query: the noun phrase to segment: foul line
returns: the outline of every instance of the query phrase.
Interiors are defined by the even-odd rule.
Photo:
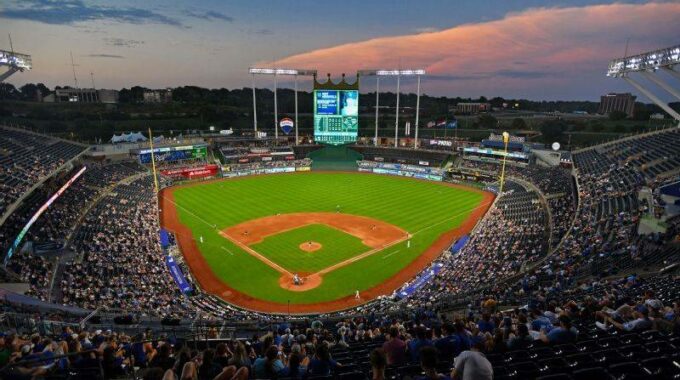
[[[387,255],[382,257],[384,259],[385,259],[401,251],[402,250],[397,250]]]
[[[341,267],[353,263],[390,247],[394,245],[409,239],[419,233],[438,225],[456,218],[460,216],[486,206],[493,202],[486,202],[471,209],[461,212],[450,217],[419,230],[414,233],[383,246],[364,253],[326,268],[314,274],[315,275],[323,275]],[[399,251],[389,254],[391,255]],[[384,259],[390,255],[383,257]]]
[[[293,277],[293,274],[278,264],[259,253],[248,246],[237,240],[229,235],[225,233],[220,232],[219,234],[232,242],[248,253],[257,258],[274,269],[283,274],[286,274]]]
[[[332,271],[341,267],[345,266],[381,251],[404,241],[410,239],[411,235],[408,235],[382,246],[353,257],[323,269],[313,275],[321,275],[326,274]]]
[[[312,276],[316,275],[320,276],[331,272],[344,266],[348,265],[377,253],[397,244],[409,239],[419,233],[441,224],[445,223],[465,214],[487,206],[494,202],[485,202],[471,209],[463,211],[450,217],[426,227],[404,237],[377,248],[371,250],[323,269],[313,274]],[[226,238],[253,256],[257,258],[272,268],[281,273],[293,276],[293,274],[278,264],[259,253],[248,246],[233,238],[227,234],[219,231],[219,235]],[[177,207],[182,209],[212,228],[215,229],[214,225],[171,200],[163,196],[162,198],[172,203]],[[384,259],[400,251],[399,250],[382,257]],[[230,251],[223,247],[221,248],[233,255]]]
[[[229,250],[226,248],[222,246],[220,248],[224,250],[229,253],[229,254],[233,256],[233,253]]]

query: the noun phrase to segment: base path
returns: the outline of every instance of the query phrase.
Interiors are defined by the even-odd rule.
[[[180,223],[178,214],[174,200],[173,192],[177,187],[163,189],[159,194],[159,202],[161,209],[161,226],[166,229],[175,233],[178,244],[194,278],[205,292],[213,294],[227,302],[236,306],[255,311],[284,314],[309,314],[334,312],[358,306],[382,295],[388,295],[422,271],[458,238],[470,232],[487,211],[493,202],[494,194],[462,185],[443,183],[441,185],[456,187],[485,195],[478,207],[471,211],[470,215],[461,225],[441,235],[419,256],[404,268],[388,279],[372,288],[361,291],[361,300],[356,300],[353,294],[331,301],[309,304],[290,304],[273,302],[255,298],[231,288],[216,276],[202,255],[199,249],[190,229]],[[292,279],[283,274],[279,285],[286,287]],[[307,280],[308,286],[316,287],[320,283],[314,284],[317,278],[311,278]],[[206,182],[198,182],[194,184],[187,184],[180,187],[200,185]],[[282,175],[305,175],[304,173],[280,174]],[[226,179],[230,181],[239,179]]]
[[[282,274],[280,281],[280,286],[290,291],[303,291],[310,290],[320,285],[322,276],[332,271],[355,262],[408,239],[410,235],[404,230],[391,224],[369,217],[337,213],[317,212],[315,213],[302,213],[280,214],[251,220],[228,228],[220,232],[220,235],[228,239],[245,251]],[[312,224],[321,224],[334,228],[361,239],[363,244],[371,248],[366,252],[325,268],[310,276],[302,276],[305,281],[304,286],[293,284],[293,273],[292,273],[253,249],[251,245],[255,244],[270,236]],[[298,248],[310,252],[321,248],[321,244],[313,242],[303,242]]]
[[[340,213],[324,212],[314,212],[312,213],[292,213],[269,216],[250,220],[225,229],[220,234],[229,239],[248,246],[258,243],[269,236],[278,234],[312,224],[323,224],[359,238],[363,244],[371,248],[383,247],[394,241],[402,239],[408,235],[406,231],[391,224],[375,219],[367,217]]]

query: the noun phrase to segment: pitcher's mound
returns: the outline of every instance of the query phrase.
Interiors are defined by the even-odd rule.
[[[318,250],[322,248],[322,244],[312,241],[308,241],[310,242],[305,242],[299,245],[300,249],[306,252],[313,252]]]

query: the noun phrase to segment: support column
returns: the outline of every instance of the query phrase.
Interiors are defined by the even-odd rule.
[[[418,150],[418,139],[419,117],[419,109],[420,87],[421,77],[419,74],[417,77],[417,95],[416,110],[415,127],[415,131],[414,148]]]
[[[297,146],[298,144],[298,140],[299,136],[298,131],[298,77],[299,76],[295,75],[295,85],[294,89],[295,93],[295,141],[294,145]]]
[[[278,142],[278,117],[277,96],[277,76],[278,75],[274,74],[274,119],[275,143],[277,146]]]
[[[679,72],[675,70],[671,67],[664,67],[663,70],[664,70],[668,73],[675,77],[676,79],[680,80],[680,72]]]
[[[379,120],[379,76],[376,76],[376,95],[375,116],[375,133],[374,146],[378,146],[378,142],[379,134],[378,130]]]
[[[255,74],[252,74],[252,88],[253,108],[253,113],[254,131],[257,132],[257,116],[256,99],[255,78]]]
[[[679,92],[675,89],[662,80],[660,79],[654,74],[647,72],[643,72],[643,76],[655,83],[668,92],[676,98],[680,100],[680,92]]]
[[[397,91],[396,106],[395,127],[395,136],[394,147],[397,148],[398,146],[398,137],[399,115],[399,109],[400,81],[400,75],[398,75],[397,78]]]
[[[642,86],[638,82],[627,76],[624,76],[623,79],[629,83],[638,90],[651,100],[670,115],[677,121],[680,121],[680,114],[679,114],[671,108],[664,102]]]

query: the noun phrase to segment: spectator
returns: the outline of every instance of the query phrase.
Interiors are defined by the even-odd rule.
[[[539,339],[545,343],[556,344],[561,344],[570,343],[576,340],[578,332],[572,325],[571,320],[568,316],[563,315],[558,318],[560,326],[552,329],[547,334],[542,329],[540,334]]]
[[[400,339],[399,335],[399,331],[397,327],[391,327],[389,331],[389,340],[384,343],[382,347],[386,354],[388,360],[388,364],[397,366],[406,364],[407,360],[406,355],[406,343]]]
[[[326,376],[331,374],[331,371],[341,366],[341,364],[332,359],[330,355],[328,345],[323,342],[317,346],[315,357],[310,361],[308,368],[308,374],[316,376]]]
[[[271,345],[266,349],[264,357],[255,360],[253,367],[256,378],[261,379],[274,379],[278,377],[280,372],[286,367],[280,359],[281,354],[276,346]]]
[[[454,361],[454,367],[451,374],[451,378],[455,380],[493,380],[493,370],[491,364],[484,354],[480,352],[483,346],[479,343],[475,343],[469,351],[463,351]]]

